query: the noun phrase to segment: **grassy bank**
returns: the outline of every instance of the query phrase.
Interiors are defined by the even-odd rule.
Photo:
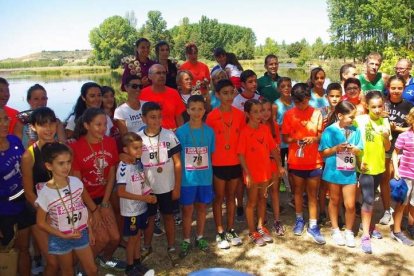
[[[83,66],[67,66],[45,67],[22,68],[8,69],[0,69],[0,74],[15,76],[25,76],[30,75],[51,76],[55,75],[56,76],[82,75],[85,74],[105,74],[114,71],[107,66],[91,66],[85,65]]]

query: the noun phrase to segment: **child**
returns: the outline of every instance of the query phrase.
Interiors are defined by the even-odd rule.
[[[324,87],[323,86],[325,82],[325,78],[326,76],[325,72],[320,66],[311,70],[310,77],[308,81],[309,88],[311,89],[311,97],[309,103],[309,105],[321,111],[323,118],[327,117],[329,110],[329,103],[326,96]]]
[[[216,86],[216,95],[220,101],[220,106],[209,113],[206,120],[206,124],[214,130],[215,138],[215,150],[212,156],[214,193],[215,195],[213,203],[213,213],[217,231],[216,240],[217,244],[220,249],[229,249],[230,243],[235,246],[243,244],[241,240],[234,229],[235,201],[236,188],[239,182],[242,173],[239,160],[237,155],[236,146],[238,144],[240,131],[245,124],[245,117],[243,112],[232,106],[235,92],[233,84],[230,80],[225,79],[219,81]],[[226,200],[227,222],[227,232],[224,231],[222,220],[222,204],[224,199]]]
[[[361,85],[360,81],[356,78],[349,78],[345,81],[344,86],[345,94],[342,98],[342,100],[345,100],[352,103],[356,106],[357,110],[357,115],[359,115],[366,114],[365,101],[365,99],[361,92]]]
[[[256,99],[257,101],[260,97],[256,90],[257,88],[257,76],[255,72],[251,70],[244,70],[240,76],[241,85],[242,89],[242,92],[236,95],[233,101],[233,102],[232,106],[238,109],[243,112],[244,110],[244,104],[247,100],[252,99]]]
[[[271,155],[274,159],[278,158],[277,147],[275,142],[269,130],[270,129],[261,123],[262,117],[262,106],[258,100],[249,100],[244,104],[245,113],[248,119],[247,125],[242,129],[237,150],[239,155],[240,163],[243,169],[244,181],[248,191],[248,200],[246,208],[246,215],[248,226],[250,239],[258,246],[263,246],[267,243],[274,242],[267,228],[263,225],[265,218],[265,214],[267,191],[272,180],[271,161],[267,156]],[[254,212],[257,206],[257,229],[255,226]],[[282,168],[279,161],[279,168]]]
[[[226,73],[223,69],[219,68],[214,70],[213,70],[211,74],[212,86],[212,88],[210,92],[209,91],[210,103],[212,109],[219,107],[220,103],[219,99],[216,97],[215,92],[215,87],[220,80],[224,79],[228,79],[228,77]]]
[[[148,271],[148,269],[141,264],[141,249],[140,242],[142,230],[147,228],[148,218],[147,207],[147,203],[153,204],[157,203],[157,199],[153,194],[150,186],[145,177],[143,166],[140,159],[142,154],[142,138],[137,134],[133,132],[127,132],[122,138],[123,152],[136,161],[130,164],[122,162],[119,163],[116,177],[117,183],[117,192],[120,199],[120,211],[124,221],[124,226],[123,235],[128,237],[126,249],[127,266],[125,272],[126,275],[136,275],[137,271]],[[125,88],[128,89],[128,77]]]
[[[229,79],[231,80],[234,85],[236,89],[240,89],[241,85],[241,76],[243,69],[243,68],[237,59],[236,55],[233,53],[227,53],[226,56],[226,61],[227,63],[224,69],[225,69]]]
[[[405,236],[405,235],[401,230],[401,223],[405,207],[409,204],[408,210],[412,217],[414,214],[414,194],[413,190],[414,168],[412,161],[412,158],[414,150],[412,142],[414,138],[413,128],[414,126],[414,109],[413,107],[405,118],[410,127],[410,129],[400,134],[396,140],[395,147],[393,154],[393,164],[395,169],[394,172],[394,178],[397,179],[403,178],[408,186],[408,192],[405,200],[396,204],[394,215],[394,226],[391,232],[392,238],[401,243],[408,246],[413,246],[414,242]],[[402,156],[400,160],[400,164],[398,167],[398,154],[402,152]]]
[[[282,126],[282,136],[285,143],[289,144],[288,164],[295,189],[295,200],[296,222],[293,230],[295,235],[302,235],[305,224],[303,217],[303,193],[306,186],[307,190],[309,211],[309,224],[307,232],[317,244],[325,244],[325,240],[320,231],[317,221],[317,197],[320,179],[322,172],[322,160],[318,150],[318,144],[322,131],[322,116],[320,111],[310,106],[309,101],[311,97],[310,92],[306,84],[302,83],[296,83],[292,89],[292,98],[295,104],[294,108],[286,112]]]
[[[272,116],[272,104],[267,99],[263,98],[259,101],[261,102],[263,108],[262,117],[262,123],[269,128],[271,136],[275,142],[278,155],[276,159],[272,158],[271,161],[271,169],[273,176],[272,178],[273,184],[270,188],[271,198],[272,205],[274,218],[273,229],[277,236],[283,236],[285,232],[284,227],[280,220],[280,203],[279,196],[280,182],[279,178],[283,175],[279,174],[279,170],[283,167],[280,158],[280,151],[279,147],[281,140],[279,126]]]
[[[88,243],[94,244],[94,238],[92,232],[88,228],[88,211],[84,202],[89,200],[87,193],[83,186],[83,183],[76,177],[68,176],[71,169],[72,154],[70,150],[66,145],[54,142],[46,144],[42,147],[42,157],[45,163],[47,170],[51,172],[52,178],[45,183],[40,183],[44,186],[40,190],[35,203],[40,208],[37,208],[37,223],[40,228],[49,234],[48,241],[48,253],[57,256],[62,275],[72,276],[74,274],[72,253],[74,252],[80,261],[85,272],[89,275],[98,275],[92,250]],[[49,215],[50,219],[46,219]]]
[[[375,196],[375,192],[380,184],[385,168],[385,153],[390,147],[391,133],[388,119],[382,117],[384,109],[384,101],[382,97],[382,93],[378,91],[371,91],[366,94],[366,101],[369,114],[356,116],[356,125],[360,128],[363,139],[364,149],[363,154],[359,156],[358,160],[361,164],[359,169],[360,173],[359,181],[362,192],[362,206],[361,211],[363,234],[361,241],[362,251],[371,255],[372,251],[370,236],[379,239],[383,238],[381,233],[375,229],[375,226],[371,226],[371,221],[373,212]]]
[[[162,118],[160,105],[154,102],[146,102],[142,107],[142,111],[143,119],[146,124],[146,128],[138,133],[142,138],[143,142],[142,157],[142,162],[151,187],[157,198],[157,204],[163,217],[167,240],[167,252],[174,266],[178,264],[178,260],[175,247],[175,227],[173,213],[173,200],[177,200],[180,196],[181,174],[181,164],[180,157],[181,145],[174,133],[161,127]],[[152,234],[156,210],[155,206],[149,206],[148,216],[149,218],[149,226],[145,233],[144,248],[151,249]]]
[[[352,229],[355,217],[355,205],[356,185],[357,181],[356,176],[356,156],[358,156],[363,148],[361,133],[359,129],[352,125],[356,115],[357,110],[353,104],[346,101],[341,101],[335,107],[327,127],[322,134],[321,140],[319,146],[319,152],[325,160],[325,165],[322,178],[329,186],[330,195],[329,208],[329,215],[332,225],[332,238],[337,245],[346,245],[349,247],[355,247],[354,235]],[[346,225],[345,236],[345,240],[338,226],[338,215],[342,195],[344,200]]]
[[[192,216],[194,208],[197,212],[197,227],[195,245],[199,250],[208,251],[208,243],[204,237],[204,228],[206,220],[206,212],[207,204],[210,204],[213,198],[212,183],[212,174],[211,155],[215,148],[214,134],[213,130],[209,127],[202,123],[202,119],[205,113],[205,102],[203,96],[199,95],[193,95],[188,99],[187,106],[187,112],[190,117],[189,122],[180,127],[177,131],[176,134],[182,146],[181,150],[182,174],[181,193],[180,202],[182,206],[183,220],[183,240],[180,246],[181,249],[180,256],[184,257],[188,255],[191,243],[190,239],[191,231]]]

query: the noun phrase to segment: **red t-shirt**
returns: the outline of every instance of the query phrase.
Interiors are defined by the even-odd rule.
[[[93,199],[96,198],[103,197],[105,192],[105,185],[100,183],[100,179],[107,179],[110,168],[118,163],[118,154],[116,142],[113,138],[105,136],[102,143],[96,143],[89,146],[85,136],[83,136],[69,146],[73,149],[73,153],[72,170],[81,172],[81,179],[90,195]],[[98,166],[102,164],[104,165],[103,176],[101,173]]]
[[[161,106],[162,110],[162,127],[171,130],[175,129],[178,127],[176,123],[176,116],[182,114],[186,109],[186,108],[179,95],[178,91],[172,88],[165,86],[165,92],[154,92],[151,85],[142,90],[140,96],[139,100],[146,101],[156,102]]]
[[[209,69],[207,65],[201,62],[197,62],[196,64],[191,63],[187,61],[180,66],[180,70],[187,70],[191,72],[193,76],[193,78],[192,85],[195,86],[198,80],[199,81],[204,81],[206,78],[209,82],[210,80],[210,73]],[[201,91],[204,92],[206,91]]]
[[[243,112],[234,107],[231,107],[231,111],[227,112],[221,112],[217,107],[207,115],[206,124],[214,130],[215,138],[215,150],[212,155],[212,162],[213,166],[231,166],[240,164],[237,153],[237,147],[239,140],[240,132],[246,123],[245,122],[245,116]]]
[[[285,113],[282,126],[282,134],[286,136],[286,134],[295,139],[301,139],[305,137],[317,137],[322,131],[322,121],[323,123],[322,115],[320,111],[310,106],[304,110],[301,110],[295,107]],[[296,152],[299,148],[298,143],[290,143],[288,146],[288,164],[290,169],[305,170],[313,170],[321,167],[323,162],[318,150],[318,143],[313,143],[304,147],[304,157],[302,158],[296,156]]]
[[[251,126],[247,125],[241,131],[237,150],[238,154],[244,155],[247,167],[251,175],[254,184],[259,184],[270,180],[272,175],[271,170],[271,161],[269,157],[272,150],[276,149],[276,144],[274,139],[272,136],[268,127],[262,124],[261,123],[257,129],[252,128]],[[244,175],[245,179],[246,175]]]
[[[20,113],[16,110],[7,106],[4,106],[3,108],[5,111],[10,120],[9,127],[9,134],[13,134],[14,132],[14,128],[16,124],[18,119],[17,118],[17,114]]]

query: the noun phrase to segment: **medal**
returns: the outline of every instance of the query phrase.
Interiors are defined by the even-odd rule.
[[[162,173],[163,170],[162,167],[158,167],[157,169],[157,173]]]
[[[225,145],[225,150],[229,150],[230,149],[230,145],[228,144]]]

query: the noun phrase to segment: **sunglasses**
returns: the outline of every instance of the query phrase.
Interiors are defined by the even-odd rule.
[[[142,84],[129,84],[128,86],[133,89],[142,89],[143,85],[142,87]]]
[[[34,110],[25,110],[27,111],[23,111],[17,114],[16,117],[20,120],[22,124],[26,124],[30,123],[30,117],[33,111]]]

